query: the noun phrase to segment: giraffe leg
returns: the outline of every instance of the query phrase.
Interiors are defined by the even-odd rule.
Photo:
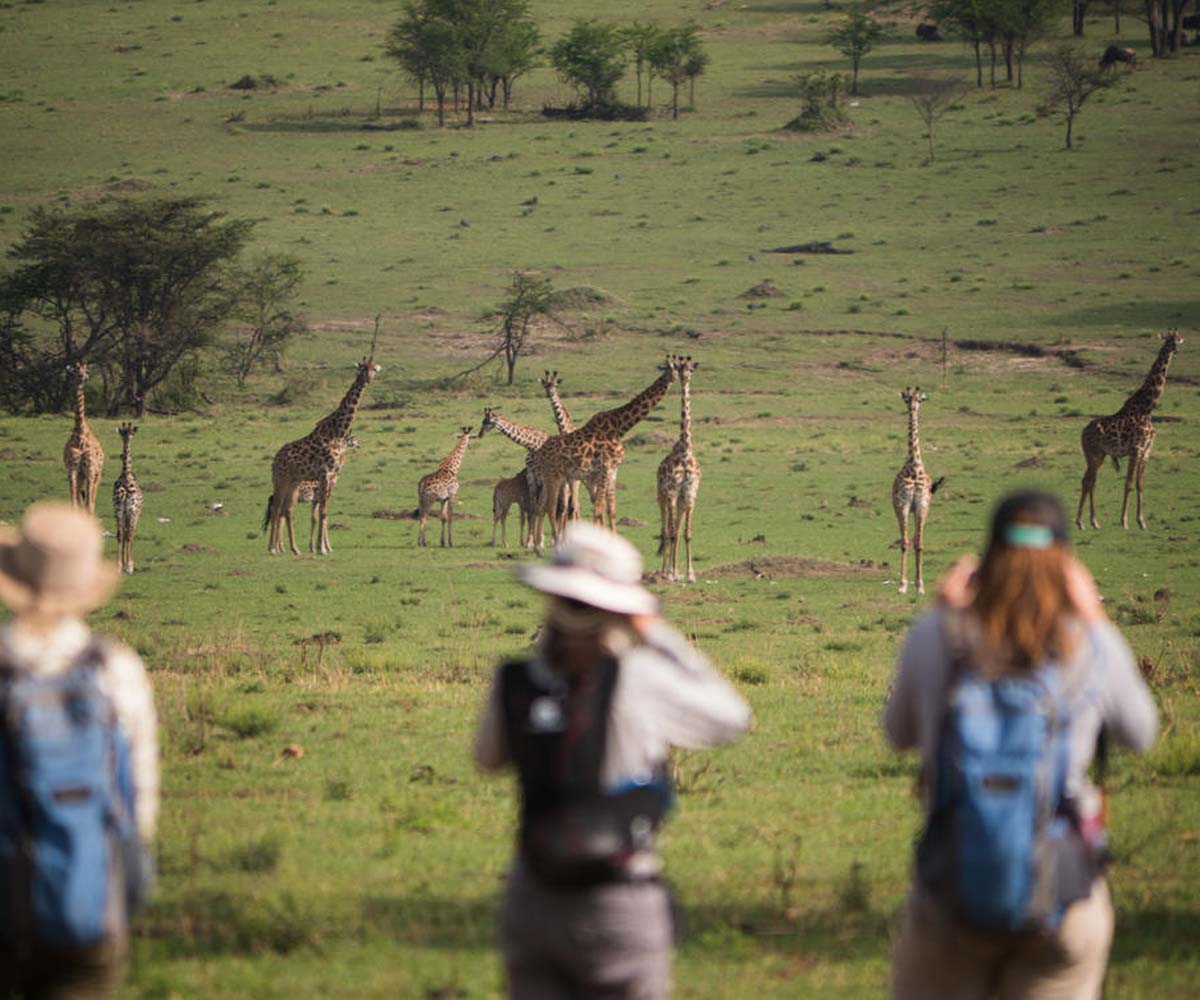
[[[68,484],[70,503],[71,507],[77,507],[80,505],[79,500],[79,492],[77,482],[77,471],[73,468],[69,468],[67,473],[68,477]]]
[[[1143,511],[1143,488],[1145,471],[1148,457],[1148,450],[1147,453],[1141,456],[1137,464],[1136,484],[1137,500],[1137,520],[1139,527],[1143,530],[1147,529]]]
[[[126,538],[125,542],[127,551],[125,572],[128,574],[133,574],[134,570],[133,547],[136,530],[136,523],[130,523],[126,530]]]
[[[443,531],[446,537],[444,544],[449,547],[453,547],[453,496],[446,501],[443,507]]]
[[[310,554],[316,553],[316,539],[319,529],[319,507],[317,499],[314,497],[311,505],[310,522],[310,534],[308,548]]]
[[[684,536],[686,552],[686,561],[687,565],[686,574],[686,579],[688,583],[696,583],[696,578],[692,561],[692,523],[693,507],[689,506],[685,509],[684,518]]]
[[[95,510],[96,499],[99,491],[99,486],[101,475],[99,469],[90,477],[89,488],[89,513],[94,514]]]
[[[907,569],[907,562],[909,546],[909,541],[907,507],[903,507],[896,510],[901,534],[901,580],[898,590],[899,594],[905,594],[908,588]]]
[[[925,522],[928,508],[927,504],[916,511],[915,550],[915,578],[918,595],[923,595],[925,591],[923,581],[923,541]]]
[[[499,498],[494,495],[493,506],[493,532],[491,542],[493,549],[496,545],[497,524],[504,525],[507,515],[507,510],[501,511],[501,504]],[[504,534],[504,548],[507,548],[506,535],[506,531]]]
[[[1128,509],[1130,493],[1133,488],[1139,465],[1139,457],[1135,454],[1129,457],[1126,473],[1121,514],[1121,522],[1123,530],[1128,528]]]
[[[660,500],[661,529],[660,540],[660,550],[662,557],[660,569],[660,575],[667,580],[674,580],[674,574],[670,567],[672,542],[674,531],[672,503],[669,498],[663,496]]]
[[[1085,501],[1090,500],[1090,518],[1093,529],[1101,528],[1095,516],[1095,508],[1094,491],[1099,469],[1103,461],[1103,456],[1096,460],[1090,455],[1086,455],[1087,466],[1081,485],[1081,492],[1077,514],[1075,522],[1078,529],[1083,530],[1082,520]]]
[[[617,484],[616,471],[614,470],[607,478],[605,492],[606,490],[607,510],[607,527],[616,534],[617,529],[616,520],[616,502]]]
[[[670,576],[671,581],[678,581],[680,577],[678,571],[678,558],[680,541],[683,533],[685,520],[687,513],[686,509],[680,509],[677,498],[672,498],[672,532],[670,542],[671,559]]]

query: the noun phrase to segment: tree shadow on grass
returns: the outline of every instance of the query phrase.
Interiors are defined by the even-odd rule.
[[[1200,910],[1154,908],[1134,911],[1118,910],[1115,936],[1110,955],[1110,962],[1117,964],[1147,959],[1166,961],[1177,959],[1195,960],[1200,939]]]

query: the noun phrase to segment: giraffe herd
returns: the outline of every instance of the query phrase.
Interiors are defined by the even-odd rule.
[[[453,547],[453,505],[459,489],[458,474],[469,443],[494,429],[525,449],[524,466],[516,475],[497,481],[493,493],[493,547],[498,524],[507,548],[506,516],[514,503],[519,509],[521,545],[542,552],[546,518],[556,542],[570,518],[579,517],[578,485],[584,483],[593,503],[593,521],[615,531],[617,475],[625,454],[623,438],[658,405],[677,381],[680,386],[680,434],[657,469],[657,496],[661,517],[660,580],[695,582],[692,555],[692,517],[702,476],[692,436],[691,382],[700,362],[668,354],[653,382],[623,405],[596,413],[580,427],[570,416],[559,393],[559,372],[546,371],[540,382],[551,404],[559,434],[515,422],[487,406],[478,432],[461,426],[455,445],[436,470],[418,482],[418,546],[426,546],[426,521],[434,512],[441,524],[441,546]],[[357,364],[354,380],[339,405],[306,436],[281,446],[272,461],[272,488],[262,529],[269,530],[268,553],[282,553],[285,524],[291,553],[298,555],[291,516],[298,501],[312,503],[309,551],[329,555],[328,506],[348,451],[359,446],[351,428],[364,394],[382,368],[373,361],[373,351]],[[1143,488],[1147,460],[1156,434],[1151,417],[1163,394],[1168,366],[1184,340],[1176,329],[1161,335],[1163,343],[1143,383],[1116,413],[1089,421],[1080,437],[1086,463],[1076,521],[1082,531],[1085,504],[1089,504],[1091,526],[1098,529],[1094,493],[1098,472],[1107,456],[1119,470],[1119,459],[1128,459],[1120,522],[1127,529],[1130,492],[1136,487],[1138,526],[1144,529]],[[924,594],[923,563],[925,525],[933,496],[945,478],[932,479],[921,460],[918,411],[928,397],[916,386],[899,393],[907,408],[908,457],[893,481],[892,500],[900,531],[901,563],[899,593],[908,592],[908,553],[914,551],[916,593]],[[88,367],[81,363],[67,367],[74,405],[74,425],[63,452],[71,504],[93,513],[104,460],[103,448],[86,420],[84,387],[88,379]],[[132,469],[131,445],[137,426],[121,423],[122,470],[112,492],[121,570],[134,572],[133,544],[144,496]],[[685,571],[679,574],[679,542],[685,549]]]

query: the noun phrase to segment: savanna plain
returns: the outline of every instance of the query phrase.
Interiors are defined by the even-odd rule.
[[[903,631],[933,598],[897,594],[899,553],[889,488],[906,455],[905,385],[924,389],[920,444],[930,474],[945,477],[926,526],[926,578],[932,582],[961,552],[979,549],[993,499],[1018,484],[1054,489],[1074,513],[1084,466],[1078,435],[1091,416],[1114,412],[1143,379],[1169,327],[1185,335],[1167,378],[1146,478],[1147,530],[1119,527],[1122,473],[1103,468],[1096,493],[1102,530],[1077,533],[1076,544],[1147,674],[1162,715],[1162,736],[1146,758],[1115,757],[1110,774],[1117,929],[1106,995],[1151,998],[1193,996],[1200,978],[1200,606],[1197,188],[1198,56],[1149,59],[1142,23],[1126,14],[1119,43],[1139,49],[1139,65],[1083,108],[1069,152],[1061,119],[1039,115],[1050,38],[1030,50],[1022,86],[974,87],[974,59],[960,43],[919,44],[913,15],[885,8],[886,35],[866,57],[848,126],[816,135],[781,128],[799,112],[795,74],[849,66],[823,38],[843,12],[816,2],[607,4],[603,19],[698,23],[711,62],[677,120],[658,81],[648,122],[550,121],[539,112],[574,96],[544,65],[517,82],[511,108],[439,127],[383,50],[400,5],[375,1],[0,3],[0,243],[13,245],[34,206],[151,195],[200,195],[231,216],[256,219],[252,249],[295,254],[307,273],[300,304],[311,330],[241,390],[209,360],[194,408],[152,397],[134,446],[135,469],[146,491],[133,575],[93,624],[128,641],[147,661],[161,714],[164,783],[157,899],[138,922],[127,997],[500,997],[495,915],[515,819],[513,781],[478,776],[468,754],[474,724],[494,663],[527,647],[543,608],[516,580],[515,509],[507,549],[491,547],[491,486],[522,467],[522,451],[493,433],[470,443],[461,470],[454,548],[416,548],[416,485],[490,405],[518,421],[554,429],[537,376],[556,369],[576,420],[624,401],[653,381],[667,352],[698,358],[691,409],[703,482],[695,514],[695,584],[652,583],[672,620],[712,657],[755,708],[755,730],[735,747],[678,758],[679,801],[664,846],[687,928],[676,959],[679,997],[875,997],[885,990],[890,923],[905,890],[918,815],[914,765],[885,749],[877,722]],[[331,501],[331,556],[268,556],[260,529],[274,451],[335,407],[370,344],[377,315],[379,375],[354,423],[358,441]],[[0,418],[0,517],[13,523],[32,500],[66,496],[61,456],[70,414]],[[657,569],[655,469],[678,435],[678,390],[630,433],[617,496],[621,530]],[[509,387],[498,363],[454,379],[488,356],[492,309],[517,269],[547,277],[561,296],[557,322],[539,325]],[[972,83],[938,125],[935,161],[909,97],[951,74]],[[89,415],[108,455],[98,508],[111,531],[110,485],[120,466],[116,419]],[[594,7],[537,1],[535,19],[550,42]],[[1114,35],[1110,13],[1088,17],[1083,45],[1097,56]],[[809,241],[830,241],[844,255],[770,252]],[[273,84],[231,90],[245,74]]]

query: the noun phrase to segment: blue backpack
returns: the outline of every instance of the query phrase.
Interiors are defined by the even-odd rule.
[[[1025,675],[988,679],[975,672],[963,657],[953,660],[946,710],[937,746],[929,817],[917,848],[917,878],[922,887],[954,917],[975,928],[1002,931],[1054,929],[1070,903],[1087,897],[1103,862],[1096,844],[1085,841],[1074,806],[1065,793],[1071,741],[1071,716],[1083,694],[1075,677],[1067,684],[1058,665],[1050,662]]]
[[[149,860],[137,836],[134,818],[134,793],[129,747],[111,704],[96,680],[104,649],[94,642],[61,675],[38,677],[0,665],[0,946],[22,955],[34,947],[75,948],[95,944],[126,928],[131,914],[148,892]]]

